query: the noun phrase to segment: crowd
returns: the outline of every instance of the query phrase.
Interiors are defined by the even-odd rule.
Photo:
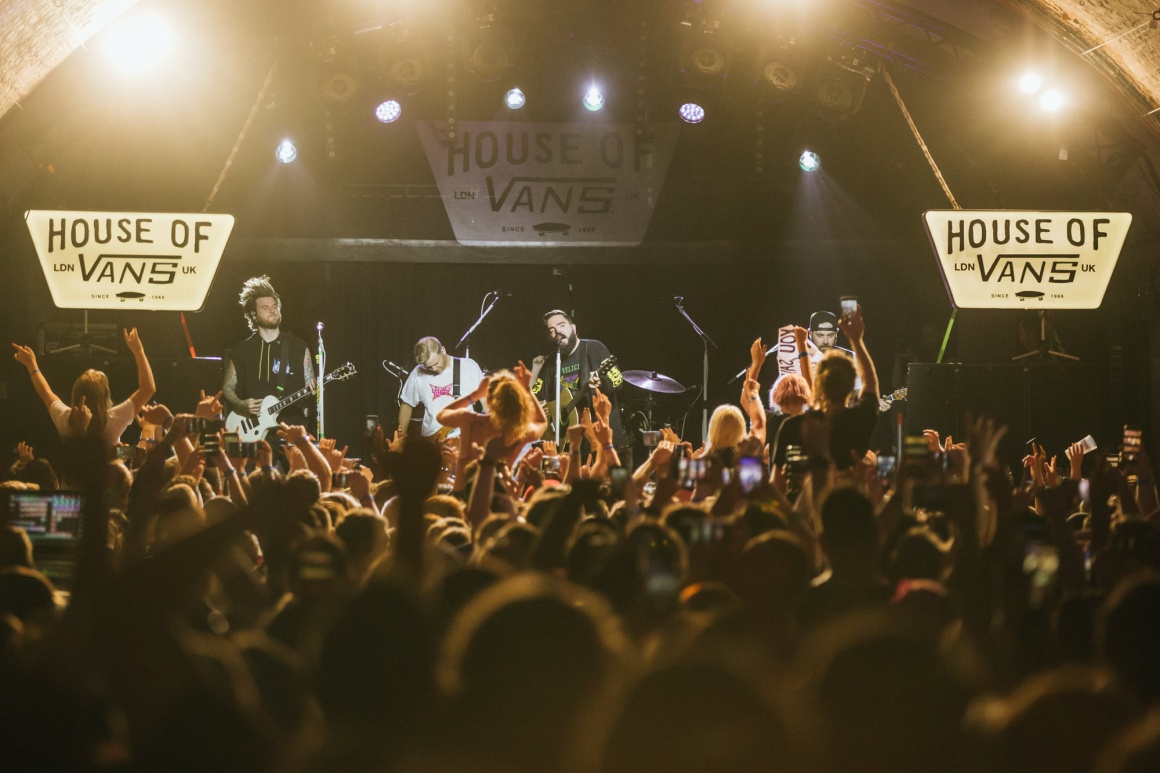
[[[23,443],[2,487],[8,495],[58,488],[82,492],[81,523],[65,592],[38,570],[38,544],[11,523],[0,529],[0,764],[3,770],[571,771],[599,773],[768,771],[833,772],[983,771],[1131,773],[1160,770],[1160,519],[1147,445],[1123,454],[1117,466],[1075,444],[1054,458],[1038,446],[1015,472],[995,457],[1004,428],[979,418],[957,443],[934,430],[908,440],[893,470],[882,471],[869,447],[878,387],[859,309],[838,322],[855,357],[833,350],[803,377],[784,378],[769,393],[786,411],[770,411],[762,400],[760,340],[737,405],[716,408],[705,444],[697,450],[669,430],[637,469],[624,469],[612,440],[611,402],[598,391],[563,449],[535,441],[547,426],[524,365],[493,375],[438,416],[462,434],[443,442],[373,432],[359,462],[341,445],[290,425],[251,448],[224,444],[209,424],[222,409],[217,395],[183,407],[152,404],[152,378],[135,333],[126,333],[142,382],[125,409],[113,404],[102,375],[89,371],[78,380],[69,406],[50,392],[29,349],[16,350],[67,443],[51,464]],[[126,409],[141,426],[140,452],[114,450]]]

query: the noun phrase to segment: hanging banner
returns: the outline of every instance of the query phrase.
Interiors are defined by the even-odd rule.
[[[137,309],[167,311],[197,311],[203,305],[234,224],[233,215],[216,214],[122,213],[32,210],[24,215],[54,302],[58,308],[99,309]]]
[[[644,239],[675,146],[678,128],[675,124],[652,125],[649,135],[638,135],[633,124],[474,122],[457,123],[452,137],[445,123],[431,122],[419,124],[420,136],[458,242],[471,246],[634,246]]]
[[[941,210],[924,212],[924,223],[953,303],[958,308],[1095,309],[1101,304],[1132,220],[1130,213]]]
[[[778,329],[778,342],[777,359],[779,376],[791,373],[801,374],[800,363],[794,335],[794,325],[787,325]]]

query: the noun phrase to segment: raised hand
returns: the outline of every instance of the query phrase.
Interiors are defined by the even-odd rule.
[[[579,449],[584,440],[585,432],[585,428],[582,424],[578,423],[573,425],[568,426],[566,431],[567,437],[568,447],[572,449]]]
[[[922,434],[927,441],[929,451],[933,454],[937,454],[943,450],[942,442],[938,431],[933,429],[923,429]]]
[[[173,418],[173,414],[168,407],[162,404],[152,404],[144,409],[139,416],[140,421],[150,425],[163,426],[171,419]]]
[[[516,366],[513,370],[516,380],[529,391],[531,387],[531,374],[522,361],[518,361]]]
[[[392,440],[388,447],[388,450],[394,452],[402,452],[405,436],[401,430],[396,429]]]
[[[541,354],[533,358],[533,368],[540,369],[544,365],[546,361],[546,357]]]
[[[592,401],[594,411],[599,420],[608,423],[612,410],[611,400],[597,389],[593,393]]]
[[[286,441],[287,446],[293,446],[308,436],[305,427],[298,425],[287,425],[284,421],[281,425],[281,429],[277,431],[277,435]]]
[[[143,346],[138,334],[136,327],[129,329],[123,329],[123,334],[126,345],[131,353],[135,355],[139,355],[143,353]]]
[[[79,404],[73,406],[69,416],[68,424],[72,432],[77,435],[83,435],[87,433],[87,430],[92,418],[91,410],[86,406],[86,397],[82,394]]]
[[[259,466],[263,468],[272,466],[273,458],[273,449],[265,439],[257,441],[257,456],[256,460]]]
[[[799,326],[794,326],[793,333],[796,347],[799,352],[807,350],[808,330]]]
[[[22,440],[17,444],[17,451],[18,459],[21,464],[25,464],[32,461],[34,458],[34,448]]]
[[[30,347],[12,343],[14,350],[14,359],[26,368],[30,373],[38,368],[35,354]]]
[[[195,411],[196,416],[212,419],[218,416],[222,413],[221,390],[215,395],[207,397],[204,390],[200,390],[200,398]]]
[[[1082,467],[1084,455],[1083,446],[1081,442],[1076,442],[1069,445],[1065,452],[1066,457],[1069,461],[1069,478],[1078,482],[1082,477]]]
[[[751,362],[748,373],[748,379],[754,380],[758,379],[761,370],[765,362],[766,358],[765,348],[759,336],[753,343],[750,348]]]
[[[661,430],[661,437],[663,441],[667,441],[675,446],[681,442],[679,437],[671,427],[663,427]]]
[[[676,446],[673,442],[666,440],[661,440],[654,449],[650,457],[653,470],[661,477],[667,476],[669,472],[669,463],[675,451]]]
[[[484,400],[487,396],[491,380],[491,375],[485,375],[477,387],[470,396],[472,402],[476,402]]]
[[[557,444],[553,441],[545,440],[542,445],[542,449],[545,456],[558,456],[558,449]],[[578,449],[578,446],[574,447]]]
[[[346,461],[345,457],[348,452],[349,448],[346,444],[340,449],[334,448],[333,438],[330,450],[324,453],[331,468],[332,472],[338,472],[342,470]]]
[[[1062,470],[1057,470],[1058,455],[1054,455],[1051,460],[1050,463],[1044,466],[1044,474],[1045,482],[1048,487],[1055,487],[1060,485],[1063,481]]]

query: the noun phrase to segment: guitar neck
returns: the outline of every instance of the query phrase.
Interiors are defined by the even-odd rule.
[[[299,390],[287,396],[271,406],[270,413],[276,415],[286,408],[307,396],[310,392],[310,387],[304,387]],[[323,378],[323,385],[328,384],[338,377],[332,373]]]

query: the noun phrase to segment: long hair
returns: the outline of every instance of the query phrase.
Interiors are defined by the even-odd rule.
[[[73,386],[71,398],[71,405],[76,406],[83,396],[92,416],[87,433],[88,437],[102,437],[112,405],[109,383],[106,374],[94,369],[88,369],[77,378]]]
[[[258,298],[269,297],[276,301],[279,311],[281,311],[281,299],[270,282],[270,278],[266,274],[248,279],[244,282],[239,298],[239,302],[243,309],[245,321],[251,331],[256,330],[254,315],[256,311],[256,302]]]
[[[709,421],[708,434],[709,447],[714,450],[736,447],[746,435],[746,420],[740,409],[732,405],[720,405],[714,411]]]
[[[530,423],[533,412],[532,398],[516,380],[512,373],[505,370],[492,374],[486,399],[489,416],[493,425],[502,435],[506,445],[511,445],[522,439]]]
[[[833,407],[844,407],[850,394],[853,390],[856,377],[856,370],[854,364],[847,355],[839,351],[829,351],[818,364],[814,392],[815,403],[818,410],[826,411]]]

